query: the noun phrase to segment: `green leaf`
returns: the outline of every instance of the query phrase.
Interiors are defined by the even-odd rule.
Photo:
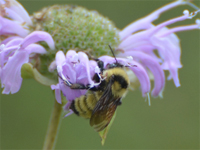
[[[113,123],[116,115],[116,110],[108,126],[103,130],[99,132],[99,134],[101,138],[101,144],[104,145],[105,143],[106,138],[109,130]]]
[[[23,79],[25,79],[34,78],[33,67],[30,63],[27,63],[23,64],[23,65],[21,69],[21,75]]]
[[[56,84],[57,82],[57,81],[50,79],[46,77],[41,74],[40,73],[36,68],[33,68],[32,64],[28,63],[26,63],[22,66],[21,70],[21,74],[22,78],[26,79],[29,78],[33,78],[40,83],[47,86],[51,86],[52,84]]]

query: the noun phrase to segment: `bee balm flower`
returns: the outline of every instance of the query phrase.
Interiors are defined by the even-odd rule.
[[[200,9],[197,10],[191,13],[190,14],[188,10],[184,10],[183,15],[176,18],[171,19],[157,25],[152,24],[152,20],[153,21],[158,18],[160,14],[178,5],[185,4],[188,2],[180,1],[176,1],[172,3],[160,8],[149,15],[137,21],[132,23],[121,31],[120,31],[119,35],[120,35],[121,42],[118,46],[117,51],[118,57],[123,57],[132,56],[134,60],[139,61],[144,68],[146,67],[150,70],[154,77],[154,88],[151,95],[155,96],[162,95],[162,91],[165,84],[165,80],[163,71],[167,69],[170,73],[167,80],[173,79],[176,86],[180,86],[178,75],[178,69],[182,67],[180,60],[181,53],[180,42],[175,32],[185,31],[188,30],[199,29],[200,27],[199,19],[196,20],[196,24],[174,27],[169,29],[167,26],[182,20],[191,19],[196,16],[197,13],[200,12]],[[158,52],[158,56],[154,53],[157,51]]]
[[[29,34],[28,26],[33,24],[27,12],[17,1],[13,0],[8,1],[0,0],[0,34],[2,40],[0,44],[0,75],[1,87],[5,89],[1,92],[4,94],[14,93],[18,92],[21,86],[22,81],[21,72],[21,68],[23,64],[32,62],[36,54],[44,54],[47,52],[44,47],[38,44],[33,44],[40,41],[45,41],[51,49],[54,49],[54,42],[50,34],[46,32],[42,31],[35,31]]]
[[[147,16],[132,23],[126,27],[122,31],[118,31],[119,39],[119,44],[116,46],[115,51],[118,60],[125,65],[130,65],[129,69],[134,72],[140,83],[142,94],[145,97],[151,90],[150,78],[151,79],[153,78],[148,75],[153,74],[154,86],[152,92],[152,96],[162,96],[162,92],[164,88],[165,84],[165,78],[164,71],[167,70],[170,72],[168,79],[173,79],[176,86],[180,86],[178,75],[178,69],[182,67],[180,60],[181,52],[180,43],[178,38],[175,32],[185,31],[188,30],[199,29],[199,20],[197,19],[195,24],[177,27],[168,28],[167,26],[179,21],[182,21],[188,19],[192,19],[199,11],[199,9],[190,3],[183,1],[176,1],[160,8]],[[161,14],[170,9],[184,4],[188,4],[198,10],[190,13],[186,9],[183,13],[183,15],[176,18],[171,19],[157,25],[154,25],[152,22],[157,19]],[[107,64],[111,64],[116,60],[109,56],[96,56],[105,63],[105,67]],[[159,53],[156,56],[156,50]],[[138,67],[130,67],[135,65]],[[95,56],[95,52],[90,52],[93,53]]]
[[[22,79],[21,74],[21,68],[23,64],[27,63],[31,60],[31,56],[33,56],[36,54],[42,54],[46,53],[46,52],[45,48],[38,44],[34,44],[35,42],[42,41],[46,41],[51,48],[54,48],[54,44],[53,40],[49,34],[45,32],[41,31],[35,31],[30,34],[24,38],[16,37],[13,39],[8,41],[8,39],[4,40],[1,45],[0,54],[0,73],[1,85],[4,89],[2,93],[4,94],[8,94],[11,92],[12,94],[18,92],[21,86]]]

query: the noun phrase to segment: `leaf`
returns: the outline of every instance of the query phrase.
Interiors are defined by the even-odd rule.
[[[106,138],[109,130],[113,123],[116,115],[116,110],[108,126],[103,130],[99,132],[99,134],[101,138],[101,144],[104,145],[105,143]]]
[[[26,63],[22,65],[21,71],[21,75],[23,79],[25,79],[34,78],[33,69],[32,65],[30,63]]]
[[[33,68],[32,64],[28,63],[26,63],[22,66],[21,73],[22,78],[26,79],[27,78],[33,78],[40,83],[47,86],[52,86],[50,85],[54,84],[58,83],[54,80],[50,79],[46,77],[41,74],[40,73],[36,68]]]

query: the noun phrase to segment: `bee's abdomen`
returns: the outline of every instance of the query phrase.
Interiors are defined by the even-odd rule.
[[[79,112],[76,110],[75,105],[75,100],[73,100],[70,106],[70,109],[74,111],[73,112],[77,115],[79,115]]]
[[[93,110],[95,106],[97,101],[94,95],[92,94],[87,94],[89,95],[84,95],[80,97],[75,99],[72,103],[70,107],[70,109],[72,109],[74,113],[85,118],[91,118],[91,115]]]

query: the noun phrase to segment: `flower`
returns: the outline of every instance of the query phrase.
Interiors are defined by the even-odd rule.
[[[28,13],[27,12],[23,7],[23,6],[16,1],[14,0],[8,0],[10,1],[4,0],[0,0],[0,35],[17,35],[23,37],[25,37],[28,33],[29,32],[26,28],[26,25],[32,25],[32,23],[31,18],[30,18]]]
[[[49,47],[54,48],[54,44],[53,40],[49,34],[45,32],[39,31],[35,31],[30,34],[24,38],[18,37],[5,39],[1,44],[0,55],[0,65],[1,71],[0,73],[1,85],[4,89],[2,93],[4,94],[8,94],[11,92],[12,94],[18,92],[21,86],[22,79],[21,74],[21,68],[23,64],[28,63],[31,59],[31,55],[32,57],[36,54],[42,54],[46,53],[46,52],[45,48],[38,44],[33,44],[36,42],[40,41],[44,41],[48,43]]]
[[[153,97],[161,96],[165,85],[165,76],[164,71],[168,70],[170,73],[167,80],[173,79],[176,87],[180,86],[178,75],[178,69],[182,67],[180,60],[181,53],[180,42],[175,32],[197,29],[200,28],[199,20],[197,19],[195,24],[170,28],[166,27],[178,21],[182,21],[187,19],[191,19],[196,16],[200,9],[191,3],[179,0],[162,7],[145,17],[137,21],[132,23],[119,32],[120,42],[115,50],[116,55],[119,62],[125,66],[129,66],[129,71],[134,72],[135,77],[136,76],[140,83],[142,94],[144,97],[149,95],[150,90]],[[81,65],[81,61],[76,61],[82,59],[80,55],[75,57],[75,51],[73,59],[77,59],[76,60],[74,64],[72,58],[68,56],[68,53],[71,56],[72,51],[68,51],[67,56],[66,57],[62,56],[62,66],[57,68],[58,74],[63,73],[61,77],[65,79],[70,82],[75,83],[90,84],[91,81],[94,74],[94,69],[98,65],[94,63],[94,68],[84,68],[85,72],[84,73],[80,71],[82,70],[71,69],[77,65]],[[182,4],[187,4],[198,10],[191,13],[190,14],[188,10],[184,10],[183,15],[166,21],[155,26],[152,22],[158,18],[160,14],[172,8]],[[60,91],[62,91],[66,99],[70,101],[65,108],[68,109],[71,102],[73,100],[81,95],[85,94],[85,90],[82,94],[79,90],[72,90],[68,87],[64,86],[63,82],[59,77],[59,82],[56,86],[52,84],[51,88],[56,90],[56,98],[59,103],[61,103]],[[111,64],[116,61],[113,57],[104,55],[106,56],[101,56],[98,58],[104,62],[104,68],[107,64]],[[85,78],[84,82],[79,81],[78,83],[76,79],[67,78],[73,74],[78,78],[75,74],[81,75],[82,74]],[[153,74],[154,87],[151,92],[151,85],[150,81],[152,78]],[[57,66],[61,66],[59,65],[57,56],[61,55],[61,52],[56,54],[56,62]],[[70,94],[73,92],[79,92],[79,94]],[[64,71],[60,68],[64,68],[67,70]],[[67,65],[73,67],[63,67]],[[86,72],[90,72],[91,74],[86,74]],[[83,68],[87,66],[82,65]],[[157,51],[158,54],[154,53]],[[135,82],[135,79],[132,81]],[[53,64],[56,66],[54,62]],[[69,94],[67,97],[67,93]]]
[[[121,42],[118,47],[118,51],[120,51],[117,56],[121,57],[132,56],[134,60],[140,61],[144,67],[146,67],[150,70],[154,77],[154,83],[155,87],[152,91],[152,95],[155,96],[162,95],[162,91],[165,84],[165,80],[163,70],[169,70],[170,74],[167,79],[173,79],[176,86],[180,86],[178,75],[178,69],[182,67],[180,60],[181,53],[180,42],[178,38],[174,33],[176,32],[197,29],[199,29],[200,25],[199,19],[196,20],[196,24],[177,27],[171,28],[170,30],[167,26],[176,22],[185,20],[193,18],[200,10],[200,9],[191,13],[187,10],[184,11],[182,16],[168,20],[164,22],[154,26],[151,22],[155,20],[161,13],[178,5],[182,4],[182,1],[176,1],[161,8],[155,11],[149,15],[131,24],[125,28],[119,33],[120,35]],[[158,56],[153,52],[158,51]]]
[[[21,72],[21,68],[23,64],[31,62],[36,54],[45,54],[46,52],[45,48],[38,44],[33,44],[40,41],[45,41],[51,49],[54,49],[54,42],[50,34],[46,32],[42,31],[35,31],[29,34],[29,30],[24,26],[32,25],[32,22],[27,12],[17,1],[13,0],[8,1],[0,0],[1,15],[0,16],[0,34],[4,40],[0,44],[0,75],[1,87],[4,88],[2,94],[7,94],[11,93],[12,94],[18,92],[21,86],[22,81]]]
[[[59,77],[59,82],[57,85],[53,85],[51,86],[52,90],[55,90],[55,93],[56,99],[58,103],[62,103],[61,100],[60,90],[63,94],[65,96],[69,103],[67,104],[66,109],[70,106],[71,103],[75,98],[80,96],[86,94],[87,90],[74,90],[64,84],[64,82],[68,81],[69,79],[70,83],[68,84],[73,83],[81,83],[85,85],[89,85],[93,86],[98,84],[99,83],[94,83],[94,81],[92,81],[92,77],[93,77],[95,73],[99,73],[100,71],[97,66],[96,62],[92,60],[89,60],[87,55],[85,53],[81,52],[76,53],[74,50],[69,50],[65,56],[63,52],[59,50],[56,54],[56,58],[55,60]],[[52,68],[55,69],[55,68],[56,67]]]

